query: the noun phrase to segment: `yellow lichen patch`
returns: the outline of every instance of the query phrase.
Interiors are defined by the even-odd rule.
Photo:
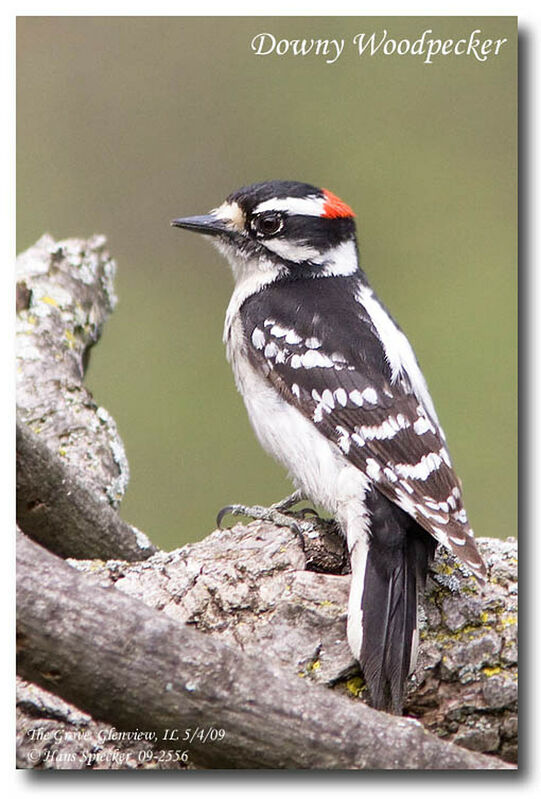
[[[304,668],[304,673],[302,674],[307,675],[319,669],[321,665],[320,661],[321,660],[317,659],[316,660],[308,662]]]
[[[363,679],[359,675],[353,677],[346,681],[346,687],[348,692],[353,696],[358,697],[362,692],[365,686]]]
[[[63,457],[67,454],[67,450],[64,448],[59,448],[58,450],[58,454]]]
[[[462,585],[460,590],[462,594],[479,594],[479,586],[476,579],[472,577],[467,579],[469,581]]]
[[[440,563],[437,566],[436,571],[441,574],[448,575],[452,575],[456,569],[445,563]]]
[[[54,307],[58,307],[58,302],[53,298],[47,295],[46,295],[41,298],[42,302],[44,302]]]
[[[449,642],[449,646],[451,641],[470,640],[470,641],[485,633],[491,629],[490,625],[485,626],[469,624],[456,631],[452,632],[448,630],[437,632],[435,635],[435,640],[442,643]]]
[[[498,626],[503,627],[511,626],[518,623],[518,617],[516,613],[502,613],[498,620]]]
[[[76,340],[75,336],[73,334],[70,330],[65,330],[65,337],[68,342],[69,347],[72,348],[75,346]]]
[[[106,565],[106,561],[99,559],[90,561],[86,561],[84,569],[81,571],[88,572],[101,572]]]
[[[497,674],[501,673],[501,667],[497,666],[493,667],[486,667],[482,669],[483,675],[484,673],[487,677],[491,677]]]

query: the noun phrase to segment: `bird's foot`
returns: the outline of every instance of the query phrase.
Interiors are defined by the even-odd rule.
[[[220,510],[217,516],[217,525],[219,529],[225,515],[246,516],[256,520],[267,521],[279,526],[287,527],[302,539],[302,534],[311,532],[315,529],[313,523],[305,519],[307,515],[318,516],[313,508],[304,508],[297,511],[290,511],[294,506],[305,499],[301,491],[295,491],[294,493],[280,501],[275,503],[268,507],[258,505],[248,506],[240,504],[234,504],[226,506]]]

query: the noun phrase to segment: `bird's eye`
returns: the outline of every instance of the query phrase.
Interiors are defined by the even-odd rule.
[[[282,228],[284,223],[282,214],[274,212],[269,212],[260,214],[253,218],[251,225],[256,234],[263,237],[268,237],[277,234]]]

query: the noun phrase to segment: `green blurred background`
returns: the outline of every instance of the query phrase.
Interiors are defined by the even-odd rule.
[[[132,477],[122,513],[165,549],[200,538],[213,529],[216,510],[232,501],[271,503],[291,491],[287,476],[257,445],[225,358],[221,338],[224,313],[233,284],[227,265],[206,240],[169,227],[171,218],[207,211],[240,185],[271,178],[304,180],[333,190],[357,211],[362,263],[372,282],[412,341],[432,392],[465,492],[466,505],[477,534],[502,537],[516,534],[516,22],[514,18],[400,17],[288,18],[30,17],[18,19],[18,250],[27,248],[45,231],[58,238],[104,233],[118,265],[117,288],[120,302],[92,356],[87,381],[98,402],[114,415],[125,443]],[[349,43],[338,62],[328,66],[322,58],[254,57],[249,46],[254,35],[266,30],[281,38],[342,38],[386,28],[393,37],[417,38],[427,27],[439,38],[460,38],[480,27],[483,38],[508,38],[501,54],[481,64],[471,57],[442,56],[429,65],[411,56],[359,56]]]

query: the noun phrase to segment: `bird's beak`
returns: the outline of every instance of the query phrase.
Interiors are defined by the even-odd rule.
[[[211,212],[210,214],[176,219],[172,220],[171,225],[183,228],[203,234],[212,236],[216,235],[227,234],[232,235],[232,231],[229,220],[222,218]]]

